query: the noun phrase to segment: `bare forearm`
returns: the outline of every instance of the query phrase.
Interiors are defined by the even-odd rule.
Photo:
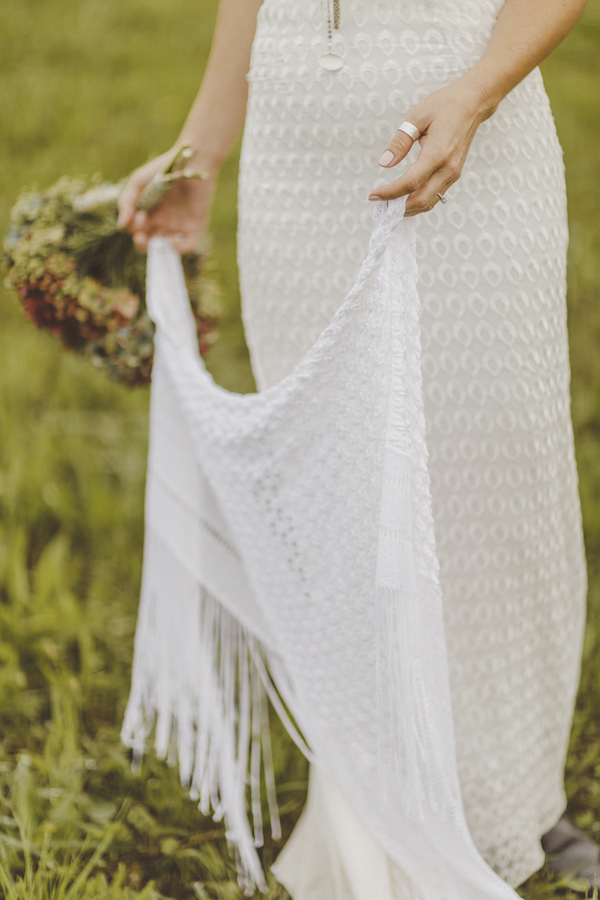
[[[507,0],[501,10],[487,47],[480,60],[463,78],[476,83],[482,92],[485,118],[493,113],[502,99],[554,49],[575,25],[586,6],[587,0]]]
[[[245,118],[248,90],[246,76],[248,72],[258,13],[262,0],[221,0],[209,59],[203,82],[180,135],[174,146],[133,172],[119,198],[119,227],[131,229],[137,249],[146,252],[149,238],[155,234],[173,235],[180,253],[193,251],[206,227],[217,171],[240,131]],[[137,209],[138,200],[145,186],[173,162],[175,149],[190,141],[195,151],[187,165],[188,169],[204,172],[210,177],[199,180],[185,178],[176,182],[162,199],[148,212]]]
[[[246,109],[248,87],[246,77],[249,68],[251,49],[256,27],[256,18],[263,0],[221,0],[210,56],[202,85],[181,132],[180,141],[190,141],[198,152],[193,164],[214,172],[227,154],[243,125]]]

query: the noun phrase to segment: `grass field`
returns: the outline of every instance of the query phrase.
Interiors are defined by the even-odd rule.
[[[202,818],[179,784],[176,771],[149,757],[135,773],[117,737],[128,688],[141,559],[143,494],[148,396],[146,390],[126,391],[58,349],[54,341],[24,322],[15,298],[4,292],[0,306],[0,897],[15,900],[79,900],[83,898],[240,898],[220,826]],[[3,0],[0,9],[0,229],[20,188],[33,182],[45,187],[63,173],[101,173],[115,180],[171,142],[200,81],[217,4],[211,0]],[[581,23],[543,68],[567,162],[571,226],[569,302],[573,377],[573,407],[590,573],[590,609],[583,675],[568,764],[567,785],[573,816],[591,835],[600,838],[600,225],[600,81],[600,0],[592,0]],[[217,267],[228,309],[210,364],[217,379],[228,388],[245,391],[253,386],[240,322],[235,253],[236,156],[223,167],[212,222]],[[306,766],[280,734],[276,752],[286,837],[302,805]],[[524,897],[575,896],[542,870],[522,890]],[[267,864],[278,848],[269,843],[264,851]],[[283,896],[274,882],[269,897]]]

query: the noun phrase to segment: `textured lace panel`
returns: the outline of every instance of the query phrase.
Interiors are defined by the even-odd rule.
[[[230,842],[237,848],[244,887],[262,883],[249,825],[241,819],[244,802],[243,767],[248,766],[251,786],[259,784],[260,750],[248,757],[248,744],[263,745],[267,774],[269,754],[262,738],[260,685],[267,689],[265,658],[320,767],[332,778],[426,900],[478,900],[515,897],[511,889],[487,866],[472,842],[463,813],[454,751],[450,694],[425,445],[413,228],[400,203],[379,206],[372,242],[355,287],[320,338],[284,381],[259,395],[232,395],[216,386],[205,371],[193,341],[194,328],[178,256],[167,241],[154,238],[149,251],[148,306],[157,327],[152,413],[152,445],[172,439],[172,408],[178,408],[186,427],[179,458],[150,449],[149,497],[156,479],[173,481],[173,493],[197,505],[199,521],[211,512],[189,489],[201,471],[217,503],[216,531],[221,521],[242,562],[250,591],[207,605],[203,571],[183,564],[180,552],[156,553],[175,529],[149,505],[143,593],[132,692],[123,736],[131,744],[141,746],[157,713],[160,750],[165,751],[171,724],[184,771],[203,800],[225,819]],[[255,647],[260,623],[242,625],[227,611],[253,600],[272,647]],[[255,814],[255,833],[260,840],[261,823]]]
[[[558,817],[564,805],[562,774],[578,674],[584,614],[585,570],[569,405],[569,373],[565,315],[566,208],[562,157],[540,73],[534,72],[504,100],[495,115],[478,129],[461,180],[448,191],[449,202],[416,220],[423,389],[434,520],[443,597],[459,771],[466,813],[474,839],[487,860],[513,885],[522,882],[544,860],[538,838]],[[371,232],[370,189],[385,180],[375,161],[415,102],[453,79],[477,58],[488,39],[500,4],[474,0],[415,2],[342,2],[341,28],[333,39],[346,64],[338,73],[326,72],[316,64],[326,42],[325,12],[320,3],[266,0],[260,13],[250,76],[250,97],[241,164],[239,254],[244,320],[256,376],[261,389],[277,383],[294,367],[332,317],[355,278]]]

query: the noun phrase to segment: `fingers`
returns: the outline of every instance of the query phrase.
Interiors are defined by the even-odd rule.
[[[204,185],[186,183],[182,186],[173,188],[151,211],[136,210],[129,226],[136,249],[142,253],[146,253],[149,241],[152,237],[161,236],[170,240],[179,253],[187,253],[195,251],[206,228],[208,212],[209,196],[205,196],[202,203],[194,205],[194,198],[189,196],[189,191],[200,190],[207,190]]]
[[[436,173],[418,190],[409,195],[406,204],[405,216],[410,217],[425,212],[431,211],[441,200],[445,193],[454,181],[447,176],[443,168]]]
[[[190,253],[196,250],[202,235],[202,229],[194,226],[190,227],[183,226],[184,230],[177,232],[170,230],[167,224],[161,221],[160,217],[153,217],[142,211],[138,211],[133,218],[132,224],[133,240],[137,250],[141,253],[147,253],[149,240],[153,237],[160,236],[167,238],[180,254]]]
[[[159,235],[166,238],[171,242],[178,253],[182,254],[191,253],[197,249],[199,243],[200,235],[196,233],[188,233],[184,232],[176,233],[166,233],[156,230],[151,233],[147,231],[142,231],[134,232],[133,239],[137,250],[143,254],[147,253],[149,242],[151,238]]]
[[[155,175],[163,169],[173,154],[172,150],[162,154],[134,171],[130,177],[118,200],[119,215],[117,224],[119,228],[130,228],[136,212],[137,202],[142,191]]]
[[[150,236],[149,231],[149,219],[148,214],[144,211],[134,211],[134,212],[128,223],[130,231],[132,232],[133,240],[136,247],[140,252],[145,253],[147,248],[147,243]]]
[[[179,254],[190,253],[198,249],[200,235],[196,233],[186,233],[184,232],[166,236],[171,242]]]
[[[397,131],[390,141],[387,147],[378,160],[379,165],[386,168],[392,167],[406,157],[413,145],[413,141],[408,135],[401,131]]]
[[[405,213],[407,217],[429,211],[440,202],[440,195],[443,197],[448,189],[460,178],[460,167],[445,163],[435,172],[417,189],[408,196]]]
[[[369,200],[392,200],[413,193],[421,188],[441,166],[441,162],[427,154],[425,150],[421,150],[419,157],[407,171],[404,175],[389,184],[380,186],[370,194]]]
[[[437,204],[441,202],[440,194],[442,198],[450,185],[446,180],[441,184],[439,179],[432,179],[423,190],[410,195],[407,201],[405,213],[405,217],[411,217],[422,213],[431,211]]]
[[[406,216],[429,211],[439,202],[438,193],[444,194],[447,189],[459,179],[461,167],[449,161],[431,155],[422,150],[418,159],[407,171],[404,175],[389,184],[378,187],[370,196],[371,200],[379,199],[387,201],[408,195],[406,210]]]

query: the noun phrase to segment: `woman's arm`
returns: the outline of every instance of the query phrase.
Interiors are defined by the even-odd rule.
[[[119,226],[131,229],[138,249],[145,251],[148,240],[154,234],[171,235],[180,253],[192,250],[205,229],[217,171],[242,128],[245,116],[248,87],[246,79],[258,11],[263,0],[221,0],[210,55],[202,85],[178,139],[173,148],[133,173],[119,200]],[[196,151],[187,168],[208,173],[209,177],[206,181],[185,180],[176,184],[150,213],[136,211],[136,202],[142,190],[155,174],[163,169],[179,147],[186,141],[190,142]]]
[[[188,140],[199,149],[199,155],[209,170],[218,168],[230,150],[244,123],[248,93],[247,74],[249,70],[251,50],[255,34],[258,11],[264,0],[221,0],[210,54],[205,75],[199,92],[181,132],[180,142]]]
[[[487,47],[479,62],[455,82],[433,93],[409,112],[405,118],[421,131],[419,157],[403,176],[372,193],[369,199],[391,199],[410,194],[407,203],[407,215],[414,215],[431,209],[439,201],[438,192],[442,194],[460,177],[469,148],[479,125],[493,114],[504,97],[554,49],[578,21],[588,0],[507,0],[501,10]],[[402,132],[397,132],[378,162],[386,168],[393,167],[404,158],[412,147],[412,140]]]

